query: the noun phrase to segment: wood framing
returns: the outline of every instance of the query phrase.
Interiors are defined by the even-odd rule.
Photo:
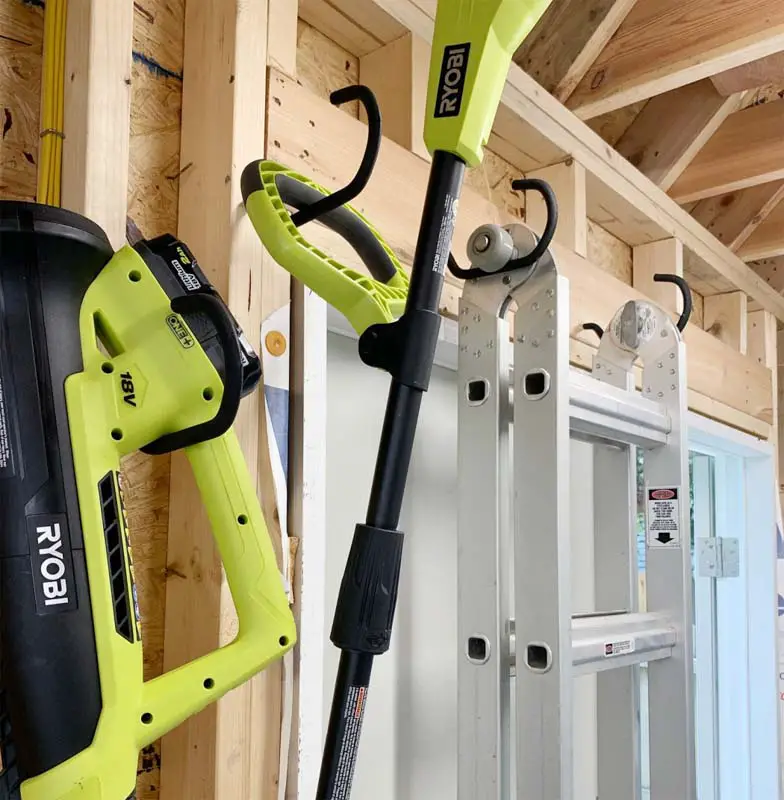
[[[87,216],[102,227],[115,249],[125,244],[128,181],[132,45],[133,39],[133,3],[129,0],[120,0],[111,4],[96,0],[80,0],[68,6],[64,119],[64,140],[62,186],[62,206]]]
[[[354,55],[362,56],[372,52],[385,44],[398,39],[406,33],[406,29],[371,2],[362,2],[358,3],[353,0],[299,0],[299,15],[307,22]]]
[[[684,270],[684,256],[682,243],[675,239],[666,239],[661,241],[635,247],[633,251],[633,275],[632,286],[643,294],[662,307],[676,314],[680,314],[683,306],[681,292],[672,284],[655,282],[653,277],[657,274],[673,274],[683,278]]]
[[[775,181],[700,201],[691,211],[692,216],[732,251],[737,252],[753,233],[768,217],[784,198],[784,181]]]
[[[514,56],[514,61],[558,99],[564,102],[569,98],[621,24],[637,0],[553,0],[549,8]]]
[[[273,73],[270,80],[269,130],[270,156],[284,163],[303,163],[311,175],[328,186],[336,186],[349,179],[354,168],[349,154],[361,151],[366,135],[365,126],[314,96],[282,74]],[[387,240],[405,264],[411,265],[421,207],[428,176],[428,164],[395,144],[385,139],[374,175],[362,195],[362,209],[384,233]],[[687,335],[690,351],[690,389],[770,424],[770,371],[763,369],[704,331],[691,327]],[[572,283],[572,329],[577,336],[582,322],[607,323],[620,305],[630,298],[642,296],[638,291],[592,266],[588,261],[564,246],[556,245],[555,252],[560,267]],[[462,194],[454,241],[455,252],[460,252],[471,232],[482,223],[512,221],[499,209],[466,187]],[[310,240],[351,266],[360,267],[352,250],[323,228],[316,226],[309,233]],[[460,283],[449,276],[442,298],[442,312],[454,316],[461,288]],[[418,201],[404,204],[394,201],[404,192]],[[302,118],[312,121],[312,125],[301,125]]]
[[[778,257],[784,255],[784,201],[780,201],[770,212],[741,246],[738,251],[739,256],[747,261]]]
[[[587,169],[588,217],[628,244],[637,245],[673,236],[680,239],[689,253],[686,272],[698,293],[709,294],[740,289],[784,321],[784,298],[771,290],[738,258],[712,236],[688,214],[587,127],[518,67],[512,64],[490,142],[491,148],[524,172],[558,163],[571,156]],[[412,0],[372,0],[392,18],[425,40],[432,40],[433,20]]]
[[[267,0],[269,5],[268,16],[269,20],[267,35],[268,49],[267,60],[270,65],[292,76],[296,75],[297,35],[298,5],[297,0]]]
[[[245,164],[264,153],[266,93],[258,87],[266,71],[267,0],[189,0],[185,20],[185,71],[184,75],[179,233],[198,255],[202,268],[232,309],[254,349],[261,353],[259,337],[264,310],[287,297],[288,277],[284,294],[274,265],[265,262],[260,241],[241,212],[240,174]],[[280,763],[281,664],[274,665],[168,735],[163,742],[161,789],[162,800],[187,798],[210,800],[214,797],[265,798],[276,797]],[[236,617],[198,491],[184,458],[178,453],[172,460],[168,581],[166,619],[165,664],[167,671],[230,640],[236,630]],[[270,495],[269,468],[263,469],[266,437],[261,390],[245,399],[235,425],[252,477],[258,481],[268,527],[280,550],[280,530],[275,528],[275,500]]]
[[[778,52],[767,57],[719,74],[712,76],[711,80],[716,88],[722,95],[727,96],[766,85],[780,82],[784,73],[784,52]]]
[[[382,116],[384,135],[409,150],[429,160],[429,155],[423,139],[427,88],[430,65],[430,48],[427,42],[409,33],[360,58],[359,77],[362,83],[372,88],[378,100]]]
[[[760,105],[737,111],[728,118],[671,188],[671,195],[678,202],[685,203],[772,181],[784,179],[784,139],[781,134],[784,129],[784,100]]]
[[[672,236],[679,239],[690,254],[686,274],[701,295],[740,289],[784,320],[784,298],[772,291],[738,258],[712,236],[683,209],[649,181],[586,126],[578,124],[573,115],[556,101],[543,93],[529,77],[513,66],[503,94],[505,107],[498,112],[504,126],[504,136],[512,135],[517,142],[524,143],[529,152],[541,148],[542,157],[553,163],[558,160],[553,151],[570,154],[587,168],[588,216],[629,244],[636,245]]]
[[[4,34],[0,39],[0,62],[5,68],[0,71],[0,86],[3,98],[3,135],[0,150],[0,194],[4,199],[35,200],[40,127],[39,114],[42,62],[43,22],[43,8],[10,0],[0,0],[0,28]]]
[[[740,109],[742,95],[723,97],[707,78],[651,99],[616,145],[616,149],[645,175],[666,191],[670,188],[731,113]]]
[[[691,0],[685,5],[682,0],[648,0],[636,4],[569,100],[569,106],[584,120],[699,80],[784,50],[784,6],[777,0],[758,0],[751,10],[746,0]]]
[[[569,161],[529,173],[526,177],[544,180],[553,188],[558,199],[559,220],[554,240],[581,256],[586,257],[588,250],[588,223],[586,211],[586,192],[585,171],[581,164],[569,158]],[[526,223],[541,236],[547,221],[547,214],[543,199],[537,192],[528,192],[526,199]]]
[[[715,295],[705,298],[704,315],[704,328],[718,339],[744,355],[747,351],[747,296],[741,292],[730,293]]]

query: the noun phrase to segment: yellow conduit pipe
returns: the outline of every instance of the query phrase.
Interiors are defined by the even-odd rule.
[[[59,206],[61,202],[61,175],[62,171],[65,59],[67,0],[47,0],[44,21],[43,62],[41,115],[41,141],[39,153],[37,199],[39,203]]]

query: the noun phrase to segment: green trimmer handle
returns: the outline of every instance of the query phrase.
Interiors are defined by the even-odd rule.
[[[408,291],[408,278],[394,253],[371,223],[351,205],[344,205],[319,217],[319,221],[345,239],[353,247],[371,274],[372,278],[345,266],[307,241],[293,222],[287,207],[303,208],[330,194],[328,190],[304,176],[272,161],[258,160],[251,163],[244,169],[241,182],[244,204],[251,221],[263,244],[277,263],[343,314],[360,336],[370,325],[392,322],[403,313]]]

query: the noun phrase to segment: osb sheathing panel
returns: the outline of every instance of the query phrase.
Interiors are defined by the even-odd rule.
[[[36,191],[39,132],[43,28],[43,2],[15,0],[0,0],[0,108],[2,131],[0,143],[0,197],[4,199],[34,200]]]

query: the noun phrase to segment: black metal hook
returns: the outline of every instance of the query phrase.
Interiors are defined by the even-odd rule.
[[[332,92],[330,98],[331,104],[338,106],[357,100],[363,105],[368,119],[368,137],[365,151],[359,169],[354,177],[345,187],[294,213],[291,218],[294,225],[298,227],[342,206],[354,199],[366,186],[374,169],[380,149],[382,133],[381,115],[376,98],[371,89],[363,85],[353,85]]]
[[[603,338],[604,332],[603,328],[597,323],[590,322],[582,324],[582,330],[594,332],[600,340]]]
[[[558,220],[558,206],[556,196],[551,186],[543,180],[537,179],[519,179],[512,182],[512,189],[516,191],[536,191],[542,196],[547,210],[547,219],[543,233],[534,249],[529,253],[517,259],[512,260],[495,274],[500,274],[514,270],[531,266],[539,261],[548,249],[556,231]],[[478,268],[472,267],[467,269],[461,268],[451,251],[448,260],[448,268],[453,275],[464,280],[483,277],[489,274]]]
[[[519,179],[512,182],[512,189],[516,191],[535,191],[540,194],[545,204],[547,215],[547,219],[544,230],[536,247],[528,254],[509,263],[506,267],[510,270],[528,267],[538,262],[548,249],[556,231],[558,220],[558,205],[556,196],[551,186],[546,182],[540,179],[532,179]]]
[[[690,318],[693,308],[693,301],[690,289],[685,279],[680,276],[672,274],[655,274],[653,277],[654,282],[667,283],[671,283],[677,286],[681,293],[683,298],[683,310],[677,323],[677,327],[680,332],[683,332]]]

